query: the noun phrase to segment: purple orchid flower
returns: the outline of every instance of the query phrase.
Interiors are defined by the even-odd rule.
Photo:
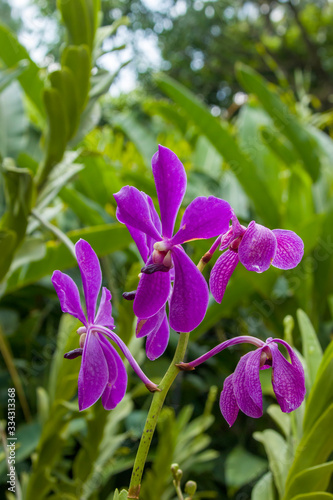
[[[241,225],[234,213],[232,216],[232,225],[229,230],[222,236],[221,241],[220,250],[226,250],[217,260],[211,272],[209,281],[211,293],[217,302],[221,303],[228,282],[239,261],[242,263],[247,270],[261,273],[267,270],[272,265],[277,268],[286,270],[296,267],[302,259],[304,252],[304,245],[302,240],[297,234],[292,231],[279,229],[271,230],[263,226],[252,221],[247,228]]]
[[[306,393],[304,371],[300,361],[288,343],[280,339],[269,338],[264,342],[254,337],[248,336],[240,336],[223,342],[196,360],[189,363],[181,363],[176,366],[185,371],[191,370],[226,348],[239,343],[252,343],[257,349],[242,356],[234,373],[225,379],[220,399],[220,408],[223,416],[231,428],[234,423],[240,410],[248,416],[255,418],[262,417],[263,410],[262,392],[259,375],[260,370],[272,367],[272,385],[279,405],[283,412],[288,413],[298,408],[303,401]],[[291,363],[282,355],[278,348],[279,343],[285,347],[290,357]]]
[[[226,201],[213,197],[197,197],[185,210],[179,230],[173,237],[174,224],[186,190],[186,175],[184,167],[176,155],[167,148],[160,146],[152,159],[152,167],[161,215],[160,219],[149,196],[133,187],[127,186],[114,195],[118,205],[117,214],[118,220],[127,226],[146,264],[143,270],[133,304],[134,313],[140,320],[155,317],[151,322],[156,325],[162,316],[163,329],[167,330],[164,312],[166,303],[169,298],[169,325],[176,331],[189,332],[199,325],[206,313],[209,295],[207,284],[203,276],[180,245],[194,239],[211,238],[227,231],[231,214],[231,207]],[[172,289],[170,281],[175,282]]]
[[[70,314],[80,320],[85,325],[77,330],[80,335],[80,348],[68,352],[64,357],[70,359],[82,355],[82,359],[78,382],[78,393],[79,411],[84,410],[91,406],[101,397],[103,406],[107,410],[114,409],[124,397],[127,385],[127,373],[123,362],[116,350],[104,336],[109,337],[121,350],[134,370],[150,391],[158,390],[156,385],[149,380],[142,371],[121,339],[112,331],[115,327],[112,316],[111,295],[110,291],[103,286],[99,307],[96,314],[96,305],[102,282],[102,275],[99,260],[89,243],[81,239],[75,244],[75,253],[81,274],[87,313],[86,317],[81,306],[79,291],[73,280],[67,275],[57,270],[52,274],[52,281],[58,296],[62,311]]]

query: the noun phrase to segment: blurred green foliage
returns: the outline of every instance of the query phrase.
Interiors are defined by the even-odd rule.
[[[129,371],[129,391],[117,409],[108,413],[99,404],[79,414],[76,395],[79,360],[63,360],[63,353],[77,346],[77,322],[62,315],[49,278],[54,269],[67,270],[76,282],[80,274],[59,230],[75,243],[81,236],[91,243],[101,260],[105,284],[112,292],[117,333],[126,341],[150,378],[158,383],[170,361],[178,338],[173,331],[167,353],[157,362],[146,361],[142,341],[135,339],[132,305],[122,300],[122,291],[136,289],[141,259],[125,227],[116,221],[113,193],[130,183],[157,199],[149,162],[159,142],[175,151],[184,163],[188,177],[188,188],[181,211],[197,196],[213,194],[229,201],[242,223],[247,224],[253,219],[272,228],[294,229],[305,241],[305,257],[296,269],[284,272],[274,268],[260,275],[237,267],[221,305],[211,301],[204,322],[192,333],[188,359],[195,358],[228,337],[248,333],[264,339],[270,336],[283,336],[301,352],[306,371],[307,401],[293,415],[282,414],[274,399],[269,373],[262,373],[265,415],[258,422],[241,415],[230,431],[220,414],[215,396],[245,350],[240,346],[215,358],[193,373],[181,374],[169,394],[153,442],[142,487],[142,500],[176,499],[170,468],[176,461],[183,471],[184,481],[195,480],[199,487],[193,498],[237,498],[257,500],[331,498],[332,478],[333,347],[330,342],[333,323],[333,226],[332,113],[326,77],[332,73],[331,3],[318,1],[295,6],[293,2],[252,2],[259,15],[252,21],[244,2],[187,2],[187,14],[151,11],[141,2],[102,2],[103,16],[96,0],[58,1],[57,17],[61,16],[66,35],[53,53],[59,55],[57,69],[38,67],[11,28],[19,30],[19,24],[0,25],[0,153],[2,157],[0,195],[0,349],[2,356],[0,371],[1,434],[4,440],[8,386],[17,388],[17,472],[23,500],[52,499],[123,500],[151,396]],[[104,42],[129,22],[121,15],[129,15],[132,31],[172,20],[173,26],[161,29],[159,41],[164,59],[171,63],[169,74],[145,75],[146,88],[131,95],[113,99],[107,93],[115,77],[99,65]],[[195,241],[185,247],[195,263],[207,251],[211,242]],[[6,460],[3,446],[0,450],[1,494],[6,492]],[[197,94],[202,94],[206,102],[230,109],[218,118]],[[195,51],[201,49],[204,63],[201,69],[190,66]],[[243,105],[231,100],[235,91],[243,91]],[[46,15],[54,13],[55,3],[48,2]],[[282,8],[280,21],[270,13]],[[112,16],[119,20],[111,26],[106,25]],[[204,272],[207,279],[214,260]]]

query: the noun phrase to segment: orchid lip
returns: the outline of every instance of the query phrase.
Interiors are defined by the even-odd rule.
[[[67,359],[74,359],[80,356],[82,356],[83,352],[83,348],[79,348],[72,350],[64,354],[64,358]]]
[[[122,297],[126,300],[130,301],[135,299],[136,293],[136,289],[135,291],[125,292],[122,294]]]
[[[170,267],[168,267],[163,264],[149,264],[141,269],[141,272],[145,274],[152,274],[156,272],[168,272],[170,269]]]

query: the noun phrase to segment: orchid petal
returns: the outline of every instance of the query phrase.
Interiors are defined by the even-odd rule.
[[[141,319],[146,319],[156,314],[167,301],[170,291],[170,277],[169,272],[156,272],[152,274],[142,274],[138,286],[133,305],[134,314]],[[147,263],[148,265],[152,263],[152,259],[150,258]]]
[[[172,247],[172,254],[175,270],[175,278],[173,290],[170,301],[170,311],[169,316],[170,326],[175,330],[179,332],[190,332],[200,324],[204,317],[208,306],[209,293],[207,284],[204,277],[187,255],[182,248],[176,247]]]
[[[223,389],[221,393],[220,400],[220,409],[223,416],[229,425],[231,427],[235,422],[239,412],[239,408],[234,394],[233,383],[233,374],[232,374],[226,378],[224,382]]]
[[[93,333],[89,333],[86,339],[83,351],[81,366],[78,381],[78,392],[79,410],[82,411],[93,405],[100,397],[104,391],[108,380],[108,369],[105,357],[97,335]]]
[[[247,270],[261,273],[267,270],[270,266],[275,256],[277,245],[277,241],[273,232],[267,228],[252,221],[249,225],[242,238],[242,240],[238,248],[239,258],[241,262]]]
[[[53,273],[51,280],[58,296],[61,305],[61,309],[64,313],[68,313],[80,320],[84,325],[88,325],[83,311],[81,305],[79,292],[77,287],[73,280],[67,275],[58,270]]]
[[[239,223],[238,219],[234,213],[233,212],[231,219],[232,217],[232,229],[234,238],[237,238],[241,236],[245,233],[246,229],[246,228]]]
[[[180,225],[180,229],[172,239],[171,242],[174,246],[194,239],[206,239],[217,236],[228,231],[230,218],[231,218],[231,208],[228,202],[213,196],[207,197],[198,197],[186,208]]]
[[[122,223],[125,224],[131,236],[135,243],[144,262],[146,262],[148,258],[149,254],[149,251],[147,243],[147,237],[145,233],[137,229],[136,229],[129,225],[125,223],[121,215],[121,210],[120,212],[119,207],[117,207],[116,214],[117,220]]]
[[[153,361],[162,355],[165,351],[167,347],[169,339],[169,331],[170,333],[169,325],[165,311],[161,323],[158,328],[154,330],[147,336],[146,345],[146,353],[148,358]]]
[[[300,362],[295,354],[291,357],[292,363],[289,363],[281,353],[276,345],[272,342],[269,345],[272,355],[272,384],[278,402],[282,411],[288,413],[299,407],[303,401],[305,396],[304,372]],[[293,350],[288,346],[291,352]]]
[[[215,300],[219,303],[222,301],[225,291],[227,285],[233,272],[235,269],[239,261],[238,253],[231,250],[226,250],[217,260],[211,272],[209,282],[211,292]]]
[[[160,326],[164,318],[165,314],[165,305],[163,305],[161,309],[154,315],[147,319],[142,319],[138,318],[136,330],[136,337],[141,338],[146,336],[159,329]]]
[[[106,386],[102,395],[102,401],[103,407],[107,410],[112,410],[119,404],[125,395],[127,386],[127,373],[123,362],[121,358],[109,341],[104,338],[100,333],[99,338],[103,351],[107,365],[108,371],[108,381]]]
[[[239,407],[245,414],[253,418],[258,418],[262,416],[262,398],[259,406],[257,403],[259,400],[258,395],[261,394],[261,387],[259,377],[259,370],[260,356],[258,361],[258,356],[257,354],[258,350],[250,352],[243,356],[241,358],[237,366],[233,376],[233,387],[236,400]],[[250,378],[247,377],[247,370],[253,361],[258,373],[258,377],[257,379],[253,376],[254,372],[252,368]],[[254,399],[250,396],[253,391],[256,395]],[[249,379],[255,384],[255,386],[249,384]]]
[[[103,287],[102,290],[102,294],[98,311],[94,321],[94,324],[98,325],[99,324],[107,327],[113,329],[114,327],[114,320],[112,316],[112,310],[111,297],[112,299],[111,293],[107,288]]]
[[[162,224],[162,231],[163,237],[171,238],[177,214],[183,199],[186,189],[186,173],[183,165],[176,155],[168,148],[159,145],[158,152],[155,153],[152,159],[152,167],[156,188],[160,209]]]
[[[75,251],[79,268],[80,269],[83,287],[87,310],[88,322],[93,323],[95,315],[96,304],[102,281],[102,277],[100,265],[98,258],[96,254],[88,242],[82,239],[80,239],[75,246]]]
[[[272,231],[277,239],[277,250],[274,258],[272,264],[275,267],[286,270],[291,269],[297,266],[301,260],[304,254],[304,244],[301,238],[297,234],[292,231],[286,230],[276,229]]]
[[[121,221],[127,225],[125,226],[130,226],[150,236],[156,240],[161,240],[161,236],[156,229],[151,217],[151,213],[146,194],[141,192],[136,187],[124,186],[118,193],[114,194],[114,198],[115,198],[119,208],[118,215],[120,215]]]

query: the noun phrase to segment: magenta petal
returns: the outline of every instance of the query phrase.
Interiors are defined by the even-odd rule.
[[[123,361],[117,352],[107,339],[106,340],[100,333],[99,337],[107,365],[108,371],[108,381],[106,386],[102,395],[102,401],[103,407],[107,410],[112,410],[120,403],[126,393],[127,383],[127,373]]]
[[[53,273],[51,280],[58,296],[60,302],[61,308],[64,313],[68,313],[80,320],[85,326],[87,322],[81,306],[80,297],[78,289],[76,285],[72,279],[67,275],[58,270]]]
[[[173,245],[180,244],[193,239],[201,239],[215,237],[229,230],[229,222],[232,214],[230,205],[226,201],[212,196],[209,197],[198,197],[186,208],[180,225],[180,229],[172,239],[171,241]]]
[[[151,213],[146,194],[141,192],[136,187],[125,186],[117,193],[113,195],[118,205],[120,218],[119,220],[127,226],[131,226],[135,229],[139,230],[157,240],[161,240],[161,236],[156,229],[151,217]]]
[[[182,248],[177,247],[173,247],[172,254],[175,270],[175,277],[173,290],[170,301],[170,308],[169,319],[170,325],[175,331],[182,332],[190,332],[200,324],[204,317],[208,306],[209,293],[207,284],[204,277],[187,255]]]
[[[75,246],[75,251],[81,275],[87,310],[88,322],[93,324],[95,314],[97,298],[101,287],[102,279],[100,264],[96,254],[88,242],[82,239],[80,239]]]
[[[86,339],[84,347],[78,382],[78,392],[79,410],[82,411],[94,404],[100,397],[104,391],[105,388],[108,381],[108,369],[104,354],[98,336],[93,333],[89,333]]]
[[[231,276],[239,261],[238,253],[231,250],[226,250],[217,260],[211,272],[209,282],[211,292],[215,300],[219,303],[222,301],[225,291],[227,285]]]
[[[245,233],[239,246],[238,251],[240,261],[247,270],[259,273],[266,271],[270,266],[275,256],[277,245],[277,241],[275,236],[272,231],[267,228],[252,221],[249,225]]]
[[[234,423],[238,415],[239,409],[234,393],[233,386],[233,374],[232,374],[226,378],[224,382],[223,389],[221,393],[220,400],[220,409],[223,416],[231,428]]]
[[[240,359],[233,376],[233,388],[237,403],[242,412],[253,418],[258,418],[262,416],[262,396],[259,402],[259,395],[262,394],[259,376],[260,355],[258,359],[258,349],[245,355]],[[258,376],[257,380],[253,375],[255,367],[259,375]],[[250,377],[247,376],[248,365],[250,368]],[[253,362],[254,367],[250,366]]]
[[[186,190],[186,173],[183,165],[176,155],[168,148],[159,145],[158,152],[155,153],[152,159],[152,167],[156,188],[160,209],[162,224],[162,231],[163,237],[171,238],[177,214]]]
[[[148,358],[152,361],[156,359],[162,355],[167,347],[169,339],[169,325],[165,311],[163,316],[162,321],[158,328],[154,330],[147,336],[146,345],[146,353]]]
[[[272,341],[269,345],[272,355],[272,368],[273,372],[272,379],[272,383],[275,394],[282,411],[288,413],[299,407],[303,401],[305,396],[305,392],[304,372],[301,364],[297,357],[290,347],[290,345],[288,351],[293,352],[291,357],[292,363],[289,363],[281,353],[276,345]]]
[[[145,263],[147,259],[149,254],[149,251],[147,243],[147,237],[145,233],[126,224],[125,223],[121,215],[121,210],[120,212],[119,207],[117,207],[116,214],[118,221],[126,225],[127,228],[138,249],[143,260],[144,260]]]
[[[162,322],[165,315],[165,305],[163,305],[161,309],[154,315],[147,319],[138,319],[136,330],[136,337],[139,338],[145,337],[154,331],[158,330]]]
[[[304,244],[301,238],[297,234],[292,231],[286,230],[276,229],[272,231],[277,239],[277,250],[274,258],[272,264],[275,267],[286,270],[291,269],[297,266],[301,260],[304,254]]]
[[[103,287],[102,290],[102,294],[98,311],[94,321],[94,325],[100,325],[105,326],[111,329],[115,328],[114,324],[114,320],[112,316],[111,293],[107,288]]]
[[[166,302],[170,293],[170,272],[156,272],[152,274],[142,274],[138,286],[133,305],[134,314],[141,319],[146,319],[156,314]],[[152,263],[152,259],[150,258],[147,263],[148,265]]]

